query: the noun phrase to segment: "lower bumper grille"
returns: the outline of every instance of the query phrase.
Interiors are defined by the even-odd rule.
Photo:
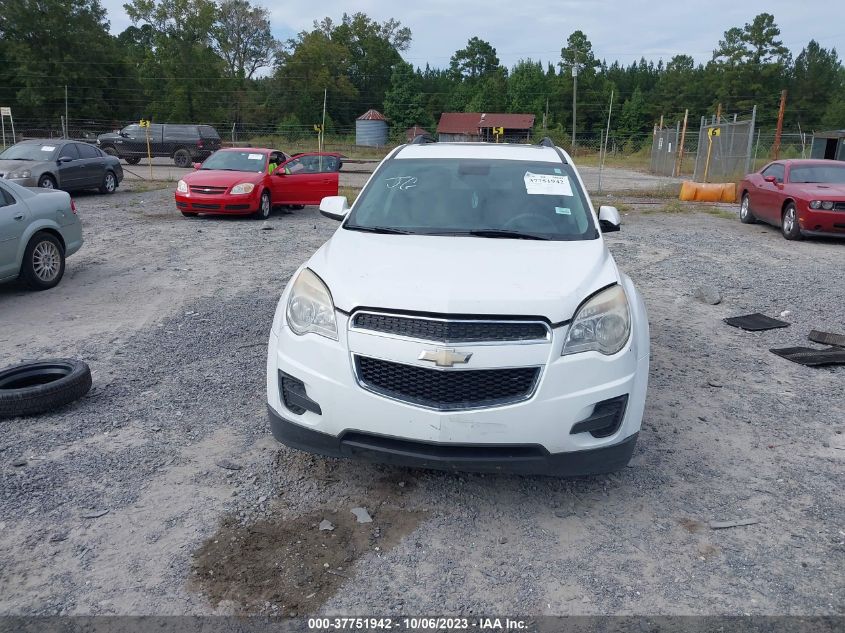
[[[362,387],[378,394],[411,404],[439,410],[458,410],[499,406],[525,400],[532,395],[540,375],[540,367],[467,370],[436,370],[360,356],[355,356],[355,367],[358,380]]]

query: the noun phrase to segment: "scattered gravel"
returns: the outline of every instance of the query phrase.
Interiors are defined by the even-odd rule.
[[[413,470],[312,456],[282,447],[271,438],[265,416],[265,345],[276,301],[286,279],[338,226],[311,208],[269,218],[274,232],[249,219],[183,218],[176,213],[169,190],[77,197],[87,244],[68,263],[67,277],[56,290],[33,294],[15,286],[0,287],[0,348],[9,363],[46,356],[80,357],[91,364],[95,387],[84,399],[52,414],[3,421],[0,472],[0,610],[5,614],[174,614],[287,613],[293,603],[305,613],[760,614],[841,614],[845,608],[845,519],[841,491],[845,420],[842,367],[808,369],[770,354],[769,348],[805,344],[810,329],[844,333],[841,270],[845,243],[819,240],[787,243],[775,229],[705,214],[661,214],[630,207],[622,231],[607,238],[619,265],[644,292],[650,315],[653,348],[649,395],[639,444],[629,468],[607,476],[569,480]],[[238,600],[226,588],[251,570],[316,583],[317,589],[301,596],[246,584]],[[752,312],[777,315],[787,311],[791,328],[750,333],[726,326],[723,317]],[[223,535],[234,535],[248,562],[236,569],[224,564]],[[721,303],[709,306],[692,296],[703,280],[720,291]],[[193,572],[204,568],[233,574],[226,583],[201,583]],[[317,571],[271,567],[275,560],[312,561]],[[758,523],[712,530],[710,523],[754,518]],[[373,522],[360,526],[350,512],[365,507]],[[326,538],[348,534],[343,550],[333,551]],[[339,530],[317,529],[328,517]],[[97,518],[82,518],[92,510],[109,511]]]

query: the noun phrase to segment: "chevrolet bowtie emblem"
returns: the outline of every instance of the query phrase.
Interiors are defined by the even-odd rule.
[[[472,353],[460,352],[454,349],[448,348],[442,348],[435,350],[423,350],[417,359],[421,360],[433,362],[439,367],[451,367],[456,364],[466,364],[472,355]]]

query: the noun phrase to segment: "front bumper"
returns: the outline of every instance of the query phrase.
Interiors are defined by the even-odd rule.
[[[284,419],[268,405],[268,415],[273,435],[279,442],[296,449],[325,456],[354,458],[400,466],[466,472],[503,472],[528,475],[577,476],[600,474],[619,470],[629,462],[637,440],[637,432],[617,444],[595,449],[554,454],[537,445],[457,444],[411,441],[366,433],[347,431],[338,436],[322,433]]]
[[[625,348],[611,357],[594,352],[560,356],[567,325],[555,329],[547,345],[513,345],[459,346],[462,351],[471,351],[473,368],[542,366],[539,380],[529,398],[509,404],[469,410],[432,410],[368,391],[357,382],[353,366],[352,354],[422,365],[417,359],[421,350],[433,344],[378,336],[348,329],[348,317],[337,312],[338,342],[313,334],[298,337],[283,324],[270,335],[267,364],[267,394],[274,435],[289,446],[328,455],[359,456],[387,461],[450,469],[557,473],[566,475],[598,473],[620,468],[629,458],[641,425],[647,387],[649,360],[649,335],[645,307],[629,279],[623,281],[632,311],[632,336]],[[620,423],[612,433],[597,438],[592,432],[578,432],[576,425],[592,417],[598,403],[627,395],[627,403]],[[295,411],[285,406],[280,390],[280,371],[303,383],[304,394],[320,408]],[[279,301],[282,311],[287,300],[287,291]]]
[[[832,237],[845,237],[845,211],[837,210],[829,210],[831,211],[811,209],[807,208],[799,212],[799,224],[803,235],[809,236]]]
[[[196,213],[221,214],[247,215],[256,212],[259,208],[260,198],[252,194],[238,196],[224,195],[220,196],[208,195],[187,195],[176,192],[175,197],[176,206],[179,210]]]

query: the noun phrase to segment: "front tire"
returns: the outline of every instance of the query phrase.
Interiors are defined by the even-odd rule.
[[[182,168],[186,168],[190,166],[191,161],[191,157],[189,153],[186,149],[180,149],[175,152],[173,156],[174,164],[178,167]]]
[[[802,237],[796,207],[794,203],[788,203],[784,209],[782,217],[781,230],[784,237],[788,240],[800,240]]]
[[[38,181],[38,187],[48,189],[57,189],[57,184],[54,178],[50,174],[45,174],[40,177]]]
[[[752,224],[756,223],[756,219],[750,207],[750,197],[748,193],[744,192],[741,199],[740,216],[741,223]]]
[[[181,211],[181,214],[186,217],[190,218],[194,218],[198,216],[198,214],[193,212]]]
[[[116,177],[112,171],[108,170],[105,174],[101,185],[98,191],[102,194],[110,194],[114,193],[117,187],[117,181]]]
[[[127,164],[134,165],[138,164],[141,160],[140,157],[126,157],[125,160]]]
[[[102,147],[102,151],[108,155],[111,156],[118,156],[117,150],[112,146],[104,146],[106,147]]]
[[[32,289],[40,291],[55,287],[60,282],[65,270],[65,256],[64,249],[61,243],[54,235],[47,233],[36,233],[27,245],[24,255],[20,276]]]
[[[256,219],[265,220],[269,218],[272,206],[271,203],[270,194],[265,190],[261,195],[259,206],[258,210],[255,212],[254,216]]]

